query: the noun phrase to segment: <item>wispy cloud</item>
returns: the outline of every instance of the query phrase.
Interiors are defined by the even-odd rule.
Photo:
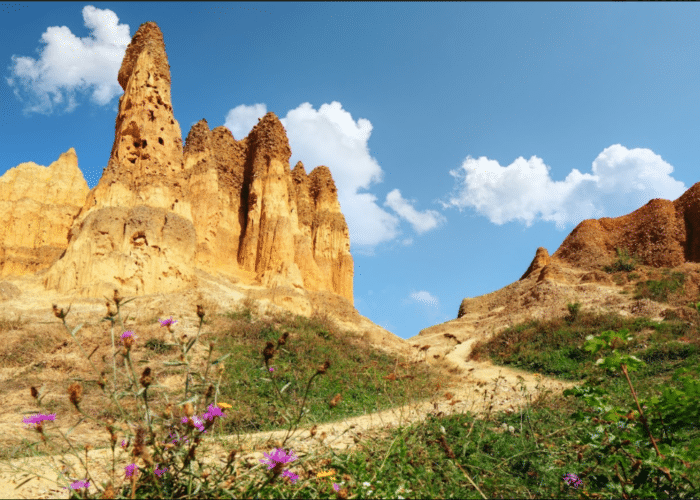
[[[27,101],[24,111],[25,115],[32,113],[51,114],[55,107],[66,105],[64,112],[71,112],[77,107],[76,92],[92,91],[91,100],[101,106],[107,105],[113,98],[121,94],[122,90],[117,81],[117,76],[127,47],[131,39],[128,25],[119,23],[117,15],[109,9],[99,9],[87,4],[82,11],[85,26],[91,31],[91,36],[84,38],[75,37],[67,26],[49,27],[41,38],[44,48],[36,50],[41,54],[38,60],[31,57],[12,55],[11,77],[6,79],[18,99],[23,102]]]
[[[672,178],[673,167],[652,151],[648,149],[637,148],[629,150],[618,143],[605,149],[592,163],[592,174],[583,174],[574,168],[563,181],[553,181],[549,175],[550,167],[544,164],[543,160],[535,156],[527,160],[520,157],[507,167],[501,167],[497,161],[482,157],[475,159],[468,156],[460,168],[449,172],[457,181],[457,187],[447,203],[440,202],[443,207],[472,208],[498,225],[517,220],[524,222],[528,228],[537,218],[556,223],[557,230],[562,230],[569,224],[574,225],[585,219],[606,216],[614,217],[626,214],[638,208],[654,198],[675,199],[688,189],[684,184]]]
[[[438,308],[439,304],[439,300],[426,291],[420,291],[416,292],[410,294],[409,296],[412,301],[420,302],[421,303],[433,307]]]
[[[395,189],[387,194],[386,201],[384,205],[389,207],[397,213],[402,218],[408,221],[413,227],[416,232],[420,234],[435,228],[440,225],[446,223],[446,218],[436,211],[432,210],[428,210],[421,213],[415,210],[411,204],[416,202],[412,199],[410,203],[401,196],[399,189]]]
[[[388,194],[384,205],[396,212],[398,217],[380,207],[374,194],[361,192],[382,181],[384,172],[369,152],[368,143],[373,127],[369,120],[362,118],[355,119],[336,100],[315,110],[310,103],[304,103],[289,111],[285,117],[280,119],[286,130],[292,152],[290,163],[292,167],[299,161],[303,162],[308,173],[317,166],[324,165],[330,169],[338,189],[339,201],[349,227],[351,244],[362,253],[369,253],[373,247],[380,243],[393,240],[400,235],[400,218],[407,220],[418,234],[425,232],[444,222],[444,217],[435,211],[418,212],[412,207],[412,203],[402,198],[399,190],[395,189]],[[252,128],[267,111],[265,104],[256,104],[251,106],[241,105],[227,112],[225,125],[239,139],[247,135]],[[404,239],[403,244],[410,244],[411,239]]]

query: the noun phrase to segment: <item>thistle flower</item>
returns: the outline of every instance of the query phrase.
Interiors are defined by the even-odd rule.
[[[76,481],[72,483],[71,482],[70,488],[76,490],[74,489],[88,488],[89,486],[89,481]],[[65,487],[63,487],[63,489],[68,489]]]
[[[278,346],[279,347],[286,344],[286,341],[289,335],[289,333],[288,332],[284,332],[282,336],[282,337],[279,338],[277,342]]]
[[[330,408],[333,408],[337,406],[337,405],[340,401],[342,399],[340,394],[336,394],[336,395],[329,403]]]
[[[120,296],[118,291],[116,288],[114,291],[113,299],[116,305],[118,306],[121,301],[124,298]]]
[[[130,478],[133,475],[136,468],[137,467],[135,463],[134,463],[125,467],[126,478]]]
[[[266,464],[268,466],[268,470],[273,469],[276,465],[289,463],[297,459],[293,451],[288,454],[282,449],[276,449],[271,453],[263,453],[266,458],[259,461],[265,464],[265,460],[269,461]]]
[[[106,304],[107,310],[107,317],[109,318],[113,318],[117,313],[113,311],[112,312],[111,305],[108,301],[104,304]]]
[[[167,330],[172,333],[172,325],[178,321],[173,320],[171,315],[171,317],[168,319],[164,320],[160,320],[161,326],[165,326],[169,329]]]
[[[197,315],[201,320],[205,315],[205,313],[202,306],[201,305],[197,305]]]
[[[123,341],[125,348],[126,352],[130,351],[136,337],[133,333],[132,331],[126,331],[120,336]]]
[[[69,397],[70,402],[79,410],[79,405],[82,400],[82,393],[83,389],[81,385],[77,382],[72,384],[68,387]]]
[[[106,500],[107,499],[114,499],[115,495],[115,491],[112,482],[110,481],[107,485],[103,494],[101,498]]]
[[[192,403],[186,403],[184,406],[184,412],[187,417],[190,417],[194,415],[194,410],[191,404]]]
[[[326,360],[323,365],[320,366],[316,373],[319,374],[325,374],[327,369],[330,367],[330,362],[327,360]]]
[[[38,400],[38,396],[39,394],[37,389],[33,386],[31,386],[31,394],[34,399]]]
[[[226,415],[222,412],[220,408],[214,406],[214,405],[210,404],[207,412],[203,414],[203,419],[213,421],[214,417],[226,417]]]
[[[148,467],[153,466],[153,462],[151,458],[150,453],[145,445],[145,437],[146,431],[143,427],[139,426],[137,430],[136,435],[134,446],[131,454],[135,457],[141,457],[144,461]]]
[[[54,314],[57,318],[61,319],[65,319],[72,305],[68,307],[68,310],[64,312],[64,310],[62,307],[59,312],[57,305],[54,304],[52,305]]]
[[[151,371],[150,367],[146,367],[144,370],[140,379],[140,383],[142,387],[147,388],[151,385],[152,382]]]
[[[274,344],[271,342],[267,342],[263,352],[264,359],[266,363],[274,356]]]

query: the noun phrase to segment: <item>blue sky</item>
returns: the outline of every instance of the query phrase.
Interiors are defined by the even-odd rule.
[[[172,75],[172,103],[185,138],[192,124],[205,117],[211,128],[224,124],[240,140],[267,111],[275,112],[285,126],[292,151],[291,166],[301,160],[308,171],[325,164],[333,174],[349,229],[355,266],[354,299],[359,312],[404,339],[414,336],[423,328],[455,318],[462,299],[492,292],[520,279],[540,245],[552,254],[576,225],[584,219],[625,215],[656,197],[674,200],[698,180],[700,147],[700,5],[684,3],[285,3],[36,2],[0,4],[0,97],[0,174],[26,160],[47,166],[73,146],[90,189],[96,185],[110,155],[119,95],[117,75],[127,45],[142,22],[156,21],[163,32]]]

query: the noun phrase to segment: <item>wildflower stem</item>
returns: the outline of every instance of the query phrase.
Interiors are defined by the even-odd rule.
[[[320,373],[316,372],[309,380],[305,393],[296,422],[293,423],[291,422],[284,440],[283,439],[282,447],[291,436],[290,434],[292,431],[292,427],[296,427],[301,419],[303,412],[304,407],[308,394],[313,379]]]
[[[663,459],[664,457],[659,450],[657,446],[653,436],[650,430],[645,416],[640,405],[635,391],[632,385],[628,373],[626,364],[621,364],[621,368],[626,378],[637,407],[640,414],[640,418],[648,434],[652,444],[658,456],[659,456]]]

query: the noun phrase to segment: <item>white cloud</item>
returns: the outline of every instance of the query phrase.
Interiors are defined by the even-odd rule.
[[[476,159],[468,156],[460,168],[449,172],[458,182],[457,192],[445,203],[441,201],[442,207],[473,208],[492,222],[499,225],[515,220],[523,221],[528,228],[538,217],[545,221],[555,222],[557,229],[562,230],[569,224],[574,225],[587,218],[614,217],[626,214],[638,208],[654,198],[675,199],[687,190],[683,183],[672,178],[673,167],[649,149],[636,148],[629,150],[617,143],[605,149],[592,163],[592,174],[583,174],[574,168],[563,181],[553,181],[549,175],[549,167],[536,155],[527,160],[520,157],[506,167],[501,167],[498,162],[484,157]]]
[[[26,92],[34,103],[25,107],[24,114],[35,113],[50,114],[54,107],[69,100],[65,112],[71,112],[78,104],[75,98],[75,91],[92,91],[91,100],[102,107],[123,92],[118,84],[117,77],[126,49],[131,39],[128,24],[118,24],[119,19],[115,13],[107,9],[101,10],[87,4],[82,11],[85,26],[92,31],[91,37],[77,38],[67,26],[47,28],[40,41],[46,45],[42,49],[37,49],[41,57],[37,60],[30,57],[12,55],[13,65],[9,67],[12,77],[7,79],[7,83],[14,88],[15,95],[22,101],[20,89]]]
[[[308,174],[316,166],[325,165],[331,170],[338,192],[339,200],[349,228],[351,243],[361,253],[371,253],[371,247],[396,238],[401,234],[399,229],[400,219],[379,206],[375,194],[358,192],[369,189],[372,184],[382,182],[383,172],[377,161],[369,153],[368,143],[372,130],[372,125],[369,120],[361,118],[354,120],[351,114],[335,101],[315,110],[310,103],[304,103],[287,113],[286,117],[280,119],[286,130],[292,152],[290,163],[292,169],[298,161],[302,161]],[[391,207],[400,216],[410,222],[418,233],[430,230],[443,220],[436,211],[416,212],[407,201],[402,199],[399,191],[395,190],[388,194],[385,205]],[[237,139],[244,138],[268,109],[263,103],[251,106],[241,105],[227,112],[225,125]],[[404,244],[410,244],[409,240],[404,240]]]
[[[432,306],[436,308],[438,307],[438,302],[437,298],[433,297],[429,292],[425,291],[421,291],[417,292],[411,293],[409,297],[414,301],[420,302],[426,305]]]
[[[240,105],[232,109],[227,113],[224,125],[231,131],[235,139],[240,140],[248,135],[250,131],[257,123],[259,118],[262,118],[267,112],[266,104],[256,104],[251,106],[244,105]]]
[[[402,197],[400,192],[397,188],[387,194],[385,205],[391,208],[402,218],[409,222],[417,233],[421,234],[434,228],[446,222],[445,217],[433,210],[427,210],[422,213],[415,210],[411,204],[416,202],[413,199],[410,203]]]

